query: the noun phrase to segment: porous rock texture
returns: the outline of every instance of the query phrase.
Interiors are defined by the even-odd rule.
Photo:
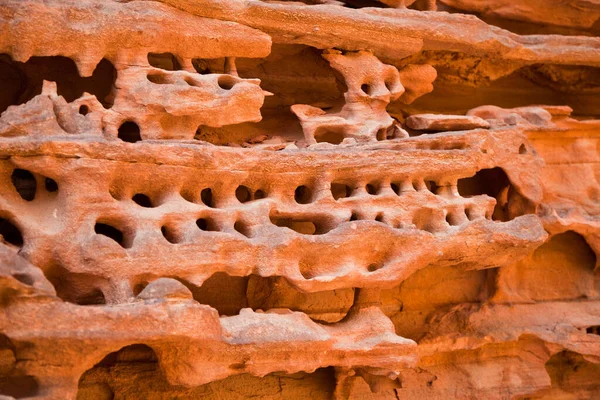
[[[600,397],[600,41],[600,2],[593,0],[380,0],[0,0],[0,399],[594,399]]]

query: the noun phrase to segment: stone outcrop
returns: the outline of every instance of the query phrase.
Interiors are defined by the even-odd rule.
[[[600,41],[597,36],[598,5],[593,1],[532,2],[313,0],[298,1],[226,0],[6,0],[0,2],[0,338],[0,397],[46,399],[448,399],[592,399],[600,396],[600,110]]]

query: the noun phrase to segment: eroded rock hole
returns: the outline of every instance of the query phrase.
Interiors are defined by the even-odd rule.
[[[376,216],[375,221],[379,222],[383,222],[384,220],[384,214],[382,213],[378,213]]]
[[[206,188],[201,191],[201,199],[202,203],[209,207],[215,208],[213,196],[212,189],[208,188]]]
[[[313,235],[321,233],[325,232],[320,232],[317,226],[314,222],[306,220],[295,219],[289,218],[283,218],[275,217],[271,216],[270,219],[273,224],[279,227],[284,227],[293,230],[298,233],[308,235]]]
[[[254,199],[257,200],[262,199],[267,197],[266,192],[262,190],[258,189],[254,194]]]
[[[154,73],[148,73],[147,76],[148,81],[155,84],[168,84],[170,83],[166,76],[162,73],[152,72]]]
[[[382,264],[378,263],[371,263],[367,268],[368,272],[374,272],[382,268],[383,266]]]
[[[11,275],[18,281],[26,285],[32,286],[34,284],[34,280],[29,274],[19,273],[15,273]]]
[[[79,114],[86,116],[89,112],[89,107],[86,105],[81,105],[78,110]]]
[[[395,194],[400,195],[401,191],[401,186],[397,183],[392,182],[390,185]]]
[[[368,194],[373,195],[374,195],[378,194],[379,190],[379,185],[376,183],[368,183],[365,188]]]
[[[370,95],[371,95],[372,89],[370,85],[366,83],[361,85],[361,89],[365,94]]]
[[[163,236],[169,243],[174,244],[181,243],[182,239],[177,231],[173,228],[165,225],[161,227],[161,232]]]
[[[446,216],[446,222],[451,226],[457,226],[461,225],[462,221],[458,214],[455,212],[448,212]]]
[[[296,187],[294,197],[295,201],[299,204],[308,204],[312,202],[313,195],[312,190],[307,186],[303,185]]]
[[[255,275],[251,275],[248,280],[247,291],[248,306],[255,310],[286,309],[302,312],[309,316],[312,320],[328,323],[335,323],[346,317],[354,302],[354,289],[350,288],[313,292],[303,292],[296,288],[283,277],[275,276],[266,278]],[[306,266],[303,273],[307,276],[311,276],[310,267]]]
[[[590,326],[586,328],[586,333],[596,335],[600,335],[600,326]]]
[[[53,193],[58,191],[58,185],[56,181],[50,178],[45,178],[44,182],[45,188],[47,192]]]
[[[477,172],[473,177],[460,179],[458,181],[457,188],[460,195],[464,197],[471,197],[481,195],[486,195],[496,199],[496,204],[491,219],[498,221],[508,221],[517,216],[535,212],[535,206],[522,196],[512,185],[505,172],[499,166],[492,169],[483,169]]]
[[[203,231],[220,231],[220,230],[217,223],[213,219],[207,218],[200,218],[196,220],[196,224],[199,229]]]
[[[315,139],[318,143],[322,143],[324,142],[337,145],[342,143],[344,139],[344,134],[341,132],[325,131],[320,132],[315,134]]]
[[[107,303],[103,291],[99,288],[107,286],[107,281],[103,278],[91,274],[83,273],[73,273],[62,266],[58,264],[51,264],[44,272],[47,278],[53,285],[59,298],[67,302],[80,305],[102,305]]]
[[[187,399],[247,399],[256,397],[257,388],[268,397],[273,398],[270,393],[278,393],[277,397],[283,399],[306,399],[323,400],[332,398],[335,390],[335,371],[333,367],[318,369],[310,374],[302,372],[293,374],[273,373],[260,377],[247,374],[236,375],[192,388],[170,384],[159,364],[157,354],[149,347],[142,344],[129,346],[109,355],[95,366],[84,373],[79,380],[76,400],[107,400],[127,398],[132,400],[136,398]],[[240,359],[236,362],[229,364],[240,373],[244,367],[244,360]],[[147,395],[148,390],[152,390],[152,395]],[[123,381],[127,376],[134,377]],[[223,296],[222,289],[218,294]]]
[[[142,140],[140,129],[136,123],[132,121],[126,121],[119,127],[118,132],[118,138],[125,142],[131,143],[135,143]]]
[[[345,184],[339,183],[331,183],[331,192],[334,199],[337,200],[342,198],[346,198],[351,196],[352,192],[352,188],[349,186]]]
[[[103,235],[115,241],[124,248],[130,248],[131,246],[130,239],[126,238],[122,231],[108,224],[99,222],[95,224],[94,230],[96,234]]]
[[[22,247],[24,243],[22,235],[18,228],[12,223],[8,219],[0,218],[0,234],[3,238],[4,241],[18,247]]]
[[[526,144],[521,144],[519,148],[519,154],[523,155],[526,154],[527,154],[527,149],[525,145]]]
[[[192,64],[194,68],[199,74],[204,74],[202,75],[214,73],[213,72],[210,67],[209,62],[208,60],[207,60],[196,58],[192,59]]]
[[[117,74],[113,65],[107,59],[102,59],[93,72],[92,76],[83,78],[80,76],[75,62],[68,58],[60,56],[40,57],[32,57],[25,63],[15,62],[7,55],[0,55],[0,79],[3,89],[0,95],[0,114],[11,105],[19,105],[27,102],[37,95],[41,94],[43,81],[49,81],[56,82],[58,95],[63,96],[67,102],[71,102],[82,96],[84,92],[93,93],[105,108],[110,108],[113,103],[113,96],[114,84]]]
[[[234,225],[234,229],[246,237],[251,237],[251,231],[249,225],[243,221],[236,221]]]
[[[24,200],[29,201],[33,201],[35,197],[37,188],[37,183],[35,178],[33,174],[27,170],[19,169],[15,169],[11,176],[11,181],[14,187],[18,193]]]
[[[237,200],[241,203],[245,203],[251,200],[252,198],[251,192],[249,188],[243,185],[239,185],[235,192],[235,193]]]
[[[437,194],[440,187],[435,181],[425,181],[425,185],[430,192],[434,194]]]
[[[199,287],[188,283],[184,281],[182,283],[188,287],[192,293],[194,299],[202,304],[208,305],[216,309],[221,316],[229,316],[238,315],[241,309],[248,307],[248,301],[246,295],[248,277],[231,276],[223,272],[216,272]]]
[[[235,86],[236,82],[236,81],[232,76],[226,75],[220,75],[217,81],[219,87],[224,90],[230,90]]]
[[[154,207],[153,203],[152,202],[148,196],[144,194],[135,194],[132,198],[133,201],[141,207],[150,208]]]
[[[153,67],[171,71],[181,70],[181,66],[179,62],[175,56],[171,53],[149,53],[147,57],[149,64]]]

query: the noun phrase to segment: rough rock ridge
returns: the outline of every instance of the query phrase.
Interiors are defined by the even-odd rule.
[[[476,1],[471,0],[0,0],[0,399],[594,399],[600,397],[600,4],[595,0]]]

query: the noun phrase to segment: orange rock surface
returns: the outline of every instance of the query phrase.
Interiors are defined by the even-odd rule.
[[[600,397],[600,18],[599,1],[353,0],[0,0],[0,399],[460,399],[594,399]]]

